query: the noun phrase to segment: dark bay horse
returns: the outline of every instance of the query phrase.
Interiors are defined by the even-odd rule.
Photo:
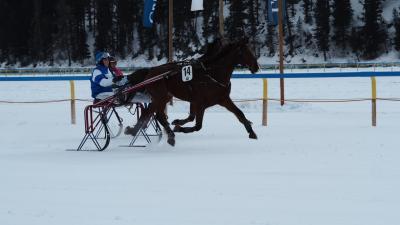
[[[223,106],[236,115],[240,122],[243,123],[250,137],[256,139],[257,137],[251,126],[251,122],[247,120],[243,113],[233,102],[229,96],[231,88],[230,85],[230,79],[235,66],[240,65],[246,66],[253,73],[257,72],[259,68],[256,58],[247,45],[246,41],[242,40],[228,44],[222,48],[215,54],[203,60],[192,64],[192,79],[185,81],[182,77],[182,68],[187,66],[184,62],[170,63],[148,69],[144,80],[153,79],[163,73],[163,78],[147,85],[146,90],[152,97],[152,102],[143,114],[134,128],[128,128],[126,132],[135,135],[139,130],[152,116],[155,112],[155,117],[165,129],[168,136],[168,144],[175,145],[174,133],[169,126],[165,112],[165,108],[172,96],[191,103],[196,119],[196,123],[194,127],[187,127],[175,126],[174,131],[187,133],[200,130],[202,126],[203,117],[205,109],[216,104]],[[219,72],[210,77],[210,72]],[[130,75],[128,78],[131,81]]]
[[[216,38],[213,42],[209,43],[206,47],[206,51],[204,55],[203,55],[198,59],[203,65],[208,63],[215,59],[216,59],[217,54],[219,53],[222,48],[224,44],[224,40],[220,38]],[[190,106],[190,110],[189,115],[186,119],[177,119],[172,122],[172,125],[177,125],[181,126],[189,122],[190,122],[194,121],[195,117],[194,103],[193,105],[191,102]],[[217,74],[221,72],[228,72],[224,70],[218,72],[219,67],[215,67],[213,68],[207,68],[204,70],[208,70],[210,76],[217,80],[219,82],[224,82],[218,78],[220,78],[220,76],[214,76]],[[214,69],[211,72],[210,69]],[[221,77],[226,77],[226,75],[225,75]],[[225,84],[223,85],[227,85],[229,84]]]

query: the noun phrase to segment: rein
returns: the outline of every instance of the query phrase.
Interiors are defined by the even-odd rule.
[[[135,85],[125,89],[120,92],[119,94],[126,94],[130,93],[147,85],[162,79],[170,77],[168,75],[172,73],[173,71],[174,70],[170,70],[158,75],[145,80]],[[113,100],[115,99],[115,95],[110,96],[92,105],[95,106],[101,106],[105,105],[108,106],[112,104],[113,104]]]
[[[154,82],[160,80],[164,78],[168,78],[168,76],[171,72],[172,74],[172,70],[170,70],[158,75],[145,80],[144,81],[137,84],[128,88],[122,92],[122,94],[126,94],[132,92],[134,90],[138,89]]]

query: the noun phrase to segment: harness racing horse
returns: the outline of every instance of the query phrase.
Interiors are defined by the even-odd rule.
[[[216,54],[218,54],[222,48],[224,43],[223,39],[217,38],[212,42],[207,45],[205,54],[201,56],[198,60],[204,65],[204,63],[210,62],[212,60],[216,58]],[[181,126],[189,122],[192,122],[195,118],[194,104],[190,103],[190,109],[189,116],[185,119],[177,119],[172,122],[172,125],[177,125]],[[222,82],[222,80],[218,80],[220,76],[214,77],[214,74],[218,74],[218,72],[225,72],[223,71],[211,71],[209,74],[211,77],[216,78],[218,82]],[[225,84],[223,85],[227,85],[229,84]]]
[[[200,61],[189,65],[185,62],[170,63],[151,68],[146,73],[145,80],[155,79],[162,75],[162,79],[158,79],[154,82],[147,84],[145,88],[152,98],[152,102],[149,106],[142,114],[137,124],[132,128],[127,128],[126,133],[134,135],[138,132],[143,125],[147,124],[154,113],[156,118],[164,128],[168,136],[167,142],[173,146],[175,145],[174,131],[186,133],[200,130],[202,126],[203,117],[205,109],[216,104],[223,106],[236,115],[240,122],[244,124],[250,138],[256,139],[257,137],[251,126],[251,122],[247,120],[243,113],[233,102],[229,96],[231,88],[230,83],[231,75],[235,66],[240,65],[246,66],[253,73],[257,72],[259,68],[257,61],[255,57],[247,45],[247,41],[244,40],[228,44],[222,48],[219,52],[201,62]],[[191,103],[196,119],[196,123],[194,127],[182,127],[178,125],[172,130],[169,126],[165,112],[165,108],[172,96]],[[218,76],[218,80],[209,75],[211,72],[222,72],[213,76]],[[190,75],[190,78],[185,80],[183,70]],[[130,83],[131,81],[131,76],[127,76]]]

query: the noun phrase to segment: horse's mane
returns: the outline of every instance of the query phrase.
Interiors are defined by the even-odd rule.
[[[226,55],[233,49],[239,45],[239,42],[231,42],[233,43],[229,43],[221,47],[215,54],[208,58],[203,61],[205,63],[209,63],[217,60],[224,57]]]
[[[212,62],[214,62],[214,63],[222,58],[224,58],[227,54],[231,53],[231,51],[244,44],[248,41],[245,39],[238,40],[227,43],[222,39],[218,38],[215,38],[212,42],[208,43],[204,48],[206,49],[205,53],[203,55],[196,59],[196,61],[206,64],[208,64]],[[173,64],[180,63],[185,63],[185,61],[181,61],[183,62],[176,62]]]
[[[220,50],[223,45],[223,41],[221,39],[217,38],[212,41],[214,42],[209,43],[205,46],[206,50],[206,52],[197,60],[204,62],[202,61],[207,61],[215,56]]]

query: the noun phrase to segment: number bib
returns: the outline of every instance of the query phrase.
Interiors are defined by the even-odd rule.
[[[192,67],[193,66],[190,65],[182,67],[182,81],[184,82],[191,81],[193,78],[193,72]]]

